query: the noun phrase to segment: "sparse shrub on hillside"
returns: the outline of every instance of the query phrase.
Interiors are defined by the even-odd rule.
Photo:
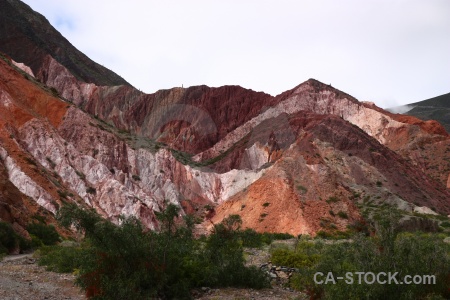
[[[76,170],[75,171],[77,175],[78,175],[81,180],[85,180],[86,178],[85,174],[83,172]]]
[[[331,196],[325,201],[329,204],[339,202],[339,198],[338,198],[335,196]]]
[[[53,96],[56,97],[60,97],[60,95],[57,89],[53,87],[51,87],[50,90]]]
[[[306,193],[308,191],[307,188],[301,185],[297,185],[297,190],[301,191],[302,193]]]
[[[46,157],[46,159],[52,169],[54,169],[56,167],[56,163],[52,162],[54,161],[49,157]]]
[[[339,211],[338,214],[339,217],[344,219],[348,219],[348,217],[347,213],[343,211]]]
[[[87,193],[92,194],[96,194],[96,189],[92,187],[88,187],[86,190]]]

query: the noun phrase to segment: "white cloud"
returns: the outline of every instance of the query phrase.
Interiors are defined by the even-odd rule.
[[[372,101],[385,108],[422,100],[448,92],[450,61],[450,2],[444,0],[414,1],[333,1],[329,0],[309,1],[255,1],[210,1],[159,1],[53,0],[25,0],[33,9],[45,15],[56,28],[78,48],[93,59],[113,70],[138,88],[150,93],[165,88],[205,84],[212,86],[235,84],[276,95],[312,77],[334,86],[362,100]]]

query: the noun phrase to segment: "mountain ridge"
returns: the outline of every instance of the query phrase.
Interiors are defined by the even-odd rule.
[[[159,225],[154,214],[170,203],[182,207],[182,213],[194,213],[205,222],[200,226],[207,228],[211,221],[216,223],[231,213],[241,214],[244,226],[262,231],[314,234],[321,230],[336,230],[321,226],[323,218],[340,230],[362,218],[357,204],[368,202],[396,206],[410,213],[423,206],[442,214],[450,214],[450,137],[439,123],[392,114],[372,104],[363,102],[329,85],[310,79],[277,96],[254,91],[237,86],[173,88],[146,95],[129,85],[101,85],[82,79],[63,61],[59,61],[41,49],[32,75],[25,72],[27,65],[19,58],[32,56],[22,45],[20,39],[10,40],[10,48],[0,62],[0,156],[7,180],[27,199],[48,213],[49,220],[61,205],[70,201],[94,209],[117,223],[121,215],[138,217],[147,228],[158,230]],[[22,216],[8,216],[8,220],[24,227],[37,210],[21,205]],[[14,24],[0,28],[0,46],[9,35],[2,32],[14,26],[15,19],[1,19]],[[340,218],[334,212],[346,213],[348,218]],[[46,39],[61,38],[53,32]],[[15,204],[8,202],[9,211],[15,210]],[[0,0],[2,4],[18,2],[11,0]],[[47,23],[48,31],[57,31]]]
[[[404,114],[416,117],[423,120],[437,120],[443,125],[447,132],[450,132],[450,92],[439,96],[401,106],[388,109],[388,110],[393,112],[398,111],[402,111]]]
[[[40,14],[34,11],[26,4],[20,1],[8,0],[0,0],[0,22],[2,29],[0,32],[0,51],[6,53],[15,53],[14,59],[28,65],[36,75],[42,66],[45,55],[48,54],[57,61],[66,66],[75,77],[89,83],[91,82],[100,85],[131,85],[115,73],[100,65],[92,61],[85,55],[79,51],[66,39],[61,35],[58,31],[54,30],[46,18]],[[24,46],[32,51],[21,51],[15,47],[20,44],[22,48]]]

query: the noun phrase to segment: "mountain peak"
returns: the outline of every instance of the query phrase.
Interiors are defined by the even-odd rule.
[[[77,49],[54,28],[45,17],[35,11],[23,2],[16,0],[0,0],[0,20],[2,20],[2,30],[0,30],[0,52],[10,54],[15,61],[23,63],[31,68],[34,74],[38,74],[41,69],[42,69],[48,55],[67,68],[78,80],[102,86],[131,85],[128,82],[110,70],[94,62]]]

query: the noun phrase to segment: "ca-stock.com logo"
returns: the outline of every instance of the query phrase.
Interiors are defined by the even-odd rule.
[[[347,284],[382,284],[380,285],[389,284],[401,285],[404,284],[408,285],[411,284],[423,284],[436,285],[436,275],[406,275],[401,277],[398,272],[381,272],[377,273],[371,272],[348,272],[343,276],[337,276],[331,272],[325,274],[321,272],[314,273],[313,279],[316,284],[321,285],[332,284],[336,284],[340,281],[343,281]]]

